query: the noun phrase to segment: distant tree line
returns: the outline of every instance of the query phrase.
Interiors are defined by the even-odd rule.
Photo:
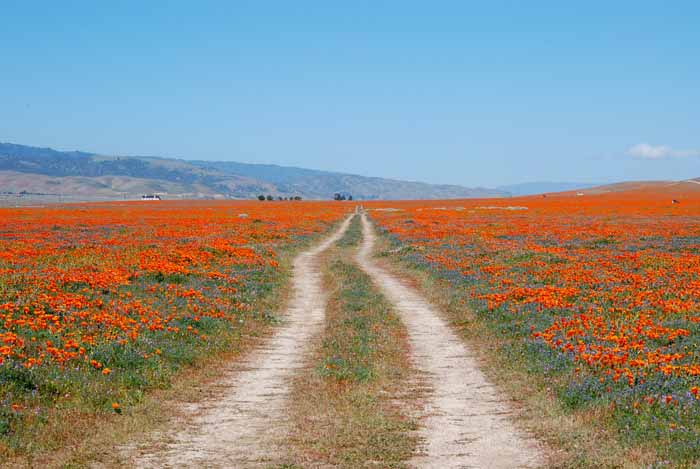
[[[298,201],[302,200],[302,196],[285,197],[279,196],[275,197],[271,195],[262,195],[262,194],[257,197],[259,201],[271,201],[275,200],[284,201],[293,200]]]

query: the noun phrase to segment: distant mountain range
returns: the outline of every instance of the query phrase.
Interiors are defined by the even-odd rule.
[[[500,189],[470,188],[454,185],[439,185],[282,166],[218,161],[193,161],[170,158],[131,156],[113,156],[77,151],[62,151],[0,142],[0,193],[59,197],[72,200],[99,200],[133,198],[148,193],[161,193],[166,198],[186,198],[249,199],[261,194],[283,197],[301,196],[305,199],[331,199],[335,192],[345,192],[360,200],[385,199],[423,199],[497,197],[510,196],[509,192]]]

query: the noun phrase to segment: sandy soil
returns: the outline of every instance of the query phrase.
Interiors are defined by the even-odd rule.
[[[154,436],[149,441],[124,449],[125,456],[134,467],[252,467],[265,466],[276,461],[285,452],[275,444],[284,436],[287,426],[284,410],[291,377],[303,366],[306,349],[313,336],[320,331],[324,320],[325,298],[323,293],[318,255],[341,237],[351,220],[347,219],[335,233],[313,248],[299,255],[294,261],[293,274],[293,296],[284,318],[284,322],[272,337],[242,361],[232,364],[222,371],[222,378],[216,385],[220,390],[216,399],[207,399],[192,405],[184,422],[173,422],[173,431]]]
[[[466,345],[457,337],[433,307],[412,288],[402,283],[400,279],[377,265],[371,258],[375,234],[364,213],[362,217],[364,240],[357,257],[358,263],[374,280],[393,304],[408,330],[414,364],[424,377],[429,390],[419,432],[422,442],[421,452],[409,464],[423,468],[502,468],[537,467],[544,464],[544,458],[535,440],[517,429],[508,417],[513,410],[496,389],[484,376]]]

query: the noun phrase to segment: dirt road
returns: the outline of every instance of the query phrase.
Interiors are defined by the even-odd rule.
[[[319,255],[342,236],[351,221],[349,217],[336,232],[314,248],[299,255],[295,260],[293,270],[293,297],[282,325],[273,336],[246,358],[227,367],[217,384],[216,398],[209,398],[193,405],[185,418],[173,423],[173,430],[128,448],[123,452],[130,465],[137,467],[269,467],[285,460],[287,450],[279,445],[287,434],[289,419],[285,412],[291,381],[304,365],[308,346],[323,327],[326,300],[322,287]],[[543,464],[543,456],[535,441],[516,428],[509,418],[511,408],[484,376],[466,345],[454,334],[435,309],[414,289],[375,263],[371,257],[376,235],[363,212],[362,217],[363,241],[356,257],[358,264],[370,275],[393,305],[408,330],[412,361],[428,390],[421,414],[421,449],[408,465],[423,468],[502,468],[535,467]]]
[[[264,466],[276,460],[281,451],[274,443],[284,434],[287,422],[283,411],[289,391],[290,379],[303,364],[307,346],[323,325],[325,304],[320,275],[319,255],[343,235],[349,224],[348,218],[335,233],[313,248],[299,255],[294,261],[292,286],[293,296],[282,325],[274,335],[245,359],[231,365],[222,372],[222,379],[215,385],[221,388],[217,398],[198,403],[190,409],[190,419],[185,425],[175,424],[177,430],[138,447],[129,449],[127,457],[135,467],[249,467]]]
[[[377,264],[370,258],[376,236],[364,213],[362,217],[364,240],[357,257],[358,262],[380,287],[384,294],[393,304],[407,328],[415,366],[424,375],[430,391],[420,434],[423,444],[422,451],[409,463],[417,467],[434,468],[502,468],[535,467],[543,465],[543,458],[535,442],[516,429],[508,417],[511,412],[509,405],[486,379],[467,347],[452,331],[430,304],[416,291]]]

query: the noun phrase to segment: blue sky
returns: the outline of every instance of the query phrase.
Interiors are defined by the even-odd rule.
[[[700,177],[700,2],[590,1],[586,2],[366,1],[151,1],[9,1],[0,5],[0,141],[115,154],[131,154],[273,163],[433,182],[488,186],[540,180],[602,182],[635,179]]]

